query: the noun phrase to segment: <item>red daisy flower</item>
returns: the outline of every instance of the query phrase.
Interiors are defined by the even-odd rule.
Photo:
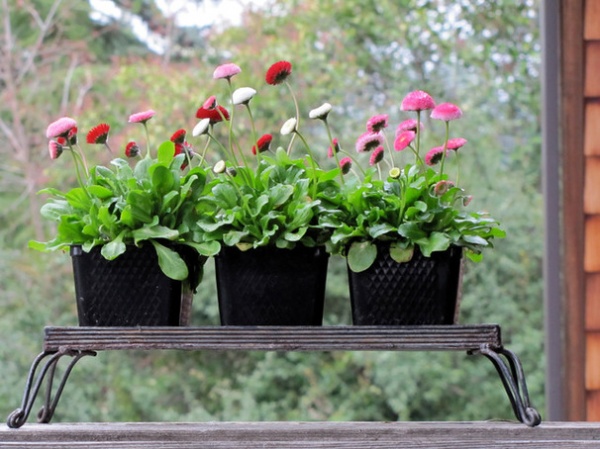
[[[199,119],[210,118],[210,124],[213,125],[224,120],[226,121],[230,118],[228,111],[222,106],[218,105],[215,109],[206,109],[203,107],[199,108],[196,113],[196,117]]]
[[[63,150],[63,146],[58,143],[57,141],[51,140],[48,144],[48,148],[51,160],[52,159],[57,159],[62,154]]]
[[[75,126],[68,131],[67,136],[68,141],[71,145],[75,145],[77,142],[77,136],[78,128]]]
[[[346,157],[341,159],[339,163],[341,170],[342,174],[347,174],[350,170],[352,166],[352,160],[350,157]]]
[[[367,131],[374,133],[376,133],[384,129],[388,126],[388,114],[381,114],[380,115],[376,115],[370,118],[367,122]]]
[[[183,144],[184,140],[185,140],[186,132],[184,129],[180,129],[171,135],[170,140],[171,141],[175,143]]]
[[[410,130],[408,131],[404,131],[399,134],[396,138],[394,142],[394,149],[397,151],[401,151],[408,147],[412,143],[416,136],[415,131]]]
[[[125,151],[125,155],[130,158],[137,157],[140,153],[140,149],[138,145],[135,141],[130,141],[126,146]]]
[[[271,85],[276,85],[281,83],[286,80],[288,76],[292,73],[292,64],[287,61],[280,61],[275,63],[267,70],[265,78],[266,82]]]
[[[252,154],[256,155],[257,154],[257,150],[258,148],[258,153],[261,153],[269,150],[271,142],[272,142],[272,135],[270,134],[265,134],[259,138],[257,142],[257,144],[252,147]]]
[[[86,139],[87,144],[104,144],[107,142],[109,130],[110,130],[110,126],[106,123],[102,123],[92,128],[87,134]]]

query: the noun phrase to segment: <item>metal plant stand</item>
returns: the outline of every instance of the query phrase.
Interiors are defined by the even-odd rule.
[[[7,421],[8,427],[17,428],[26,423],[43,380],[47,377],[47,392],[44,404],[38,416],[38,422],[47,423],[51,420],[69,375],[75,364],[84,356],[95,356],[98,351],[113,350],[194,350],[331,351],[353,350],[358,351],[466,351],[469,355],[482,354],[492,361],[501,379],[517,419],[531,428],[541,423],[541,417],[537,410],[531,406],[523,369],[517,355],[502,346],[500,325],[446,325],[442,326],[391,326],[265,327],[127,327],[45,327],[43,352],[36,357],[30,369],[21,406],[10,414]],[[56,365],[63,356],[72,357],[52,397],[52,388]],[[42,360],[48,358],[34,383],[34,378]]]

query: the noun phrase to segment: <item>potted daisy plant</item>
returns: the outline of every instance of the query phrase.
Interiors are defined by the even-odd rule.
[[[296,98],[289,82],[292,66],[288,61],[279,61],[268,68],[265,75],[266,85],[287,85],[296,106],[296,116],[284,121],[278,134],[269,129],[259,133],[256,129],[251,104],[257,91],[249,86],[234,89],[233,80],[242,70],[237,64],[229,63],[218,66],[213,75],[213,79],[226,81],[226,104],[232,105],[229,111],[211,94],[195,114],[200,120],[193,133],[205,139],[208,154],[223,156],[213,167],[214,179],[207,184],[207,194],[200,198],[197,205],[198,218],[196,238],[203,243],[216,244],[221,248],[215,257],[217,286],[221,322],[225,325],[320,325],[322,321],[328,256],[325,245],[329,238],[329,230],[319,226],[318,217],[332,206],[324,192],[335,184],[332,173],[319,168],[308,145],[298,130],[300,118]],[[236,131],[236,122],[241,122],[249,132],[250,140],[241,138]],[[218,139],[217,126],[224,131]]]
[[[374,116],[367,122],[366,131],[356,139],[355,153],[349,152],[344,157],[336,156],[344,177],[340,183],[341,198],[337,212],[322,214],[320,224],[332,230],[328,249],[347,258],[353,320],[354,324],[383,325],[454,324],[457,318],[463,256],[474,261],[481,261],[483,249],[493,246],[494,239],[505,237],[497,221],[485,212],[478,212],[469,207],[472,198],[460,185],[459,150],[468,142],[463,137],[450,137],[451,123],[461,118],[462,110],[453,103],[436,104],[431,96],[423,91],[413,91],[401,101],[400,110],[410,115],[397,126],[393,139],[387,138],[389,115],[383,114]],[[424,153],[426,135],[423,118],[428,112],[433,122],[442,122],[444,137]],[[340,143],[334,139],[332,148],[341,151]],[[360,164],[366,159],[370,166],[364,170]],[[327,117],[322,118],[329,132]]]
[[[194,205],[203,191],[206,181],[206,172],[201,168],[188,166],[193,149],[185,140],[185,131],[180,130],[168,141],[161,144],[152,156],[153,148],[149,140],[148,123],[156,112],[149,110],[130,115],[128,122],[144,126],[146,141],[144,146],[130,141],[124,151],[128,159],[117,157],[111,160],[110,166],[88,164],[86,154],[79,142],[77,122],[69,117],[62,117],[48,126],[46,134],[50,158],[55,160],[65,153],[71,154],[78,185],[65,191],[49,187],[40,192],[49,196],[41,210],[42,216],[56,223],[56,235],[47,242],[31,241],[29,246],[41,251],[69,250],[72,258],[79,322],[83,326],[189,325],[193,292],[199,283],[205,259],[215,251],[209,245],[194,242],[190,235],[198,215]],[[86,144],[103,146],[112,153],[108,140],[110,125],[103,123],[92,128],[86,135]]]

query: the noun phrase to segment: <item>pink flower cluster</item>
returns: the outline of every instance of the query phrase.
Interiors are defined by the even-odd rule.
[[[463,116],[459,107],[451,103],[443,103],[436,106],[432,97],[426,92],[418,90],[408,94],[401,102],[401,111],[417,112],[417,119],[412,118],[402,121],[396,128],[393,144],[393,149],[397,152],[410,148],[419,158],[419,136],[424,128],[421,118],[421,111],[431,110],[430,118],[448,123]],[[368,121],[366,126],[367,130],[357,138],[355,147],[358,153],[371,153],[369,161],[370,166],[376,165],[384,159],[385,147],[385,140],[384,131],[388,126],[388,115],[381,114],[371,117]],[[444,151],[447,155],[450,150],[456,151],[467,143],[466,139],[460,138],[452,138],[447,140],[442,145],[431,148],[424,157],[424,162],[429,165],[435,165],[443,159]]]

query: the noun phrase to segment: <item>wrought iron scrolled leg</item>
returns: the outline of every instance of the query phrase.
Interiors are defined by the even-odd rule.
[[[69,376],[76,363],[84,356],[94,356],[97,354],[93,351],[70,351],[64,354],[72,357],[65,371],[57,388],[54,398],[52,398],[52,387],[54,376],[54,372],[56,368],[56,363],[50,368],[51,372],[48,378],[46,397],[44,404],[38,413],[37,417],[38,423],[49,423],[52,418]]]
[[[500,376],[516,417],[522,422],[530,427],[535,427],[541,423],[541,417],[538,411],[531,405],[523,369],[519,359],[513,352],[503,348],[492,348],[488,345],[482,345],[478,351],[473,351],[472,353],[479,353],[491,360]]]
[[[7,419],[7,425],[11,428],[18,428],[25,424],[28,418],[42,383],[48,373],[48,390],[46,398],[46,402],[42,410],[41,415],[40,422],[49,422],[53,414],[69,374],[75,363],[82,357],[86,355],[95,355],[95,353],[90,351],[79,351],[65,350],[67,351],[51,352],[44,351],[35,358],[29,371],[22,401],[21,406],[13,411]],[[57,363],[65,354],[74,357],[69,365],[56,393],[54,400],[51,400],[51,389]],[[36,372],[43,359],[50,357],[43,366],[36,379]],[[41,420],[45,418],[47,416],[47,420]]]

